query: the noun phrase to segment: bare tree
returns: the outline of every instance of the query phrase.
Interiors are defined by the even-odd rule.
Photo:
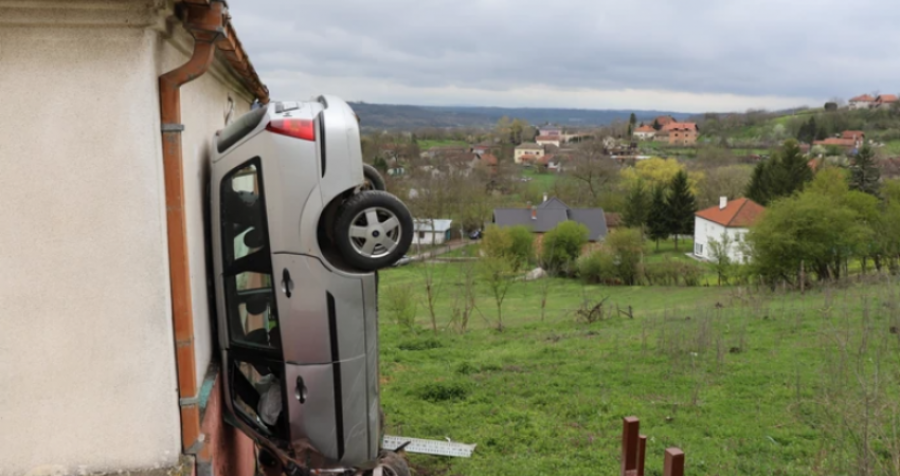
[[[582,142],[574,152],[569,161],[567,175],[573,179],[596,206],[603,192],[608,192],[618,183],[619,173],[619,167],[617,163],[604,153],[602,141],[596,139]]]
[[[502,306],[509,289],[512,283],[513,267],[509,260],[505,257],[486,257],[481,259],[480,263],[482,276],[490,291],[495,302],[497,310],[497,330],[503,331],[502,310]]]

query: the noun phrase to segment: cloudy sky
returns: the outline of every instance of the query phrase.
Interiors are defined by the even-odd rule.
[[[776,109],[804,105],[818,105],[832,97],[846,98],[866,92],[900,92],[900,65],[896,54],[900,31],[897,25],[900,3],[893,0],[554,0],[228,0],[234,24],[252,62],[276,99],[304,99],[323,93],[338,95],[348,100],[395,104],[672,110],[677,112],[740,111],[750,108]]]

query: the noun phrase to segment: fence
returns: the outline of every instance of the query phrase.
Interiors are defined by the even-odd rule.
[[[624,417],[623,422],[622,449],[621,476],[644,476],[647,437],[639,433],[639,419],[635,417]],[[663,476],[684,476],[685,455],[681,450],[673,447],[665,450],[663,469]]]

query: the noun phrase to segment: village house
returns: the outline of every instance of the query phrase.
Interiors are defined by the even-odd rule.
[[[661,129],[665,128],[669,124],[677,122],[673,116],[669,115],[662,115],[664,116],[659,116],[655,118],[654,123],[658,125]]]
[[[562,140],[562,136],[558,135],[542,135],[535,138],[535,142],[539,145],[545,146],[548,145],[552,145],[556,147],[560,147]]]
[[[895,95],[888,94],[884,95],[878,95],[875,99],[872,107],[878,109],[885,109],[890,108],[892,104],[896,103],[898,101],[898,97]]]
[[[865,94],[850,99],[848,103],[848,107],[853,110],[864,109],[868,109],[872,107],[875,101],[875,98],[867,94]]]
[[[147,474],[254,475],[254,444],[241,433],[224,423],[209,281],[210,251],[204,227],[210,171],[210,150],[215,134],[259,104],[269,103],[269,95],[239,41],[224,2],[199,0],[39,1],[0,2],[1,92],[5,115],[0,121],[0,162],[13,180],[5,181],[6,204],[0,212],[0,242],[5,246],[0,292],[5,317],[0,356],[4,384],[0,386],[0,425],[4,434],[0,470],[3,475]]]
[[[835,137],[812,142],[814,146],[817,145],[825,147],[833,146],[841,148],[848,152],[855,154],[862,146],[865,140],[865,133],[862,131],[843,131],[840,137]]]
[[[634,131],[634,135],[637,139],[642,140],[649,140],[653,139],[657,131],[651,126],[646,125],[642,125]]]
[[[672,122],[663,128],[664,131],[668,133],[668,143],[671,145],[679,145],[683,146],[692,145],[696,143],[699,133],[698,127],[696,123],[688,123]]]
[[[539,205],[528,208],[504,209],[494,209],[492,223],[501,227],[508,227],[522,225],[527,227],[536,234],[536,246],[540,246],[544,233],[554,228],[560,223],[569,220],[584,224],[589,231],[588,240],[592,242],[602,241],[606,237],[608,232],[605,214],[602,208],[578,209],[572,209],[557,198],[548,199],[545,193],[543,202]]]
[[[751,257],[745,254],[745,238],[749,228],[760,219],[765,210],[762,206],[747,198],[741,198],[731,201],[726,197],[721,197],[719,205],[695,213],[694,254],[697,258],[709,261],[716,260],[715,251],[711,245],[712,242],[723,243],[727,240],[729,245],[726,250],[728,258],[734,263],[747,263]]]
[[[548,124],[538,127],[538,136],[553,136],[558,137],[563,135],[563,131],[560,127]]]
[[[514,164],[521,164],[525,162],[533,161],[542,157],[545,155],[545,150],[544,146],[534,143],[523,143],[515,148],[514,153]]]
[[[451,240],[452,219],[414,219],[414,226],[413,245],[439,245]]]

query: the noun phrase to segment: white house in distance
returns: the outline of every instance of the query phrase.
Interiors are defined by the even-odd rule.
[[[651,139],[655,136],[656,130],[652,127],[647,125],[643,125],[639,127],[634,131],[634,136],[640,140],[647,140]]]
[[[440,245],[450,240],[452,219],[416,219],[414,223],[415,232],[413,236],[413,245]]]
[[[694,256],[704,260],[714,260],[716,257],[710,244],[714,241],[723,243],[723,237],[727,237],[729,244],[727,250],[728,256],[732,262],[747,262],[750,257],[744,255],[744,246],[745,236],[751,226],[757,222],[766,209],[748,198],[739,198],[729,202],[727,197],[721,197],[719,205],[695,213]]]
[[[537,136],[535,140],[537,144],[542,146],[547,145],[553,145],[559,148],[562,142],[562,137],[558,135],[552,136],[547,136]]]
[[[544,146],[536,143],[523,143],[515,148],[514,155],[514,162],[520,165],[523,161],[523,157],[526,157],[525,162],[536,159],[539,159],[544,156],[545,152]]]

